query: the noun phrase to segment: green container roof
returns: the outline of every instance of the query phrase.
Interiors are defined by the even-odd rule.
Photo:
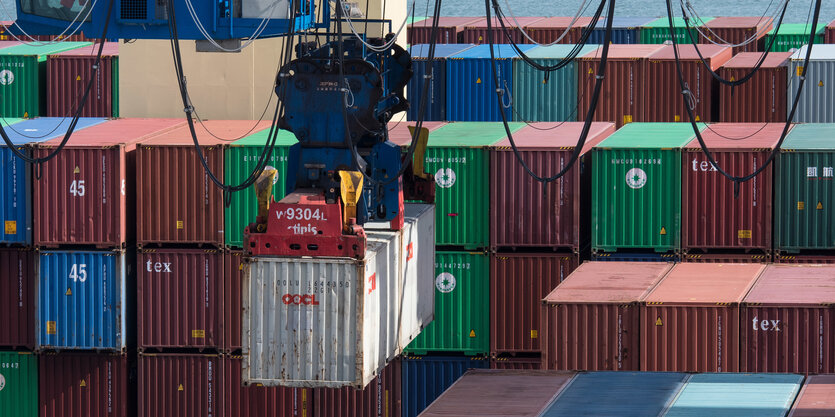
[[[669,27],[668,21],[669,21],[667,17],[661,17],[646,24],[641,27],[648,28],[662,28]],[[673,17],[673,26],[676,28],[684,28],[686,27],[684,19],[680,17]],[[714,19],[714,17],[703,17],[700,22],[706,23]],[[689,26],[693,27],[701,25],[695,21],[691,21]]]
[[[799,124],[794,126],[787,136],[783,144],[782,149],[800,150],[835,150],[835,124]]]
[[[93,45],[89,42],[62,42],[54,44],[38,46],[32,46],[23,44],[6,48],[0,49],[0,55],[6,56],[10,55],[25,56],[38,56],[40,60],[45,60],[48,55],[49,55]]]
[[[17,118],[2,118],[2,120],[0,120],[0,123],[4,126],[12,125],[21,121],[25,119]]]
[[[412,24],[420,22],[424,20],[428,19],[428,17],[422,16],[409,16],[407,19],[407,24]]]
[[[428,145],[430,147],[478,147],[491,145],[503,139],[507,136],[502,122],[454,122],[443,126],[431,133]],[[526,125],[520,122],[508,122],[511,132],[515,132]]]
[[[682,148],[695,138],[695,134],[690,123],[628,123],[599,144],[594,148],[622,148],[649,149]],[[704,129],[705,125],[699,123],[700,131]]]
[[[811,24],[799,23],[782,23],[779,32],[776,33],[776,28],[772,29],[769,33],[769,35],[773,35],[777,33],[780,35],[808,35],[811,30]],[[818,25],[816,34],[820,34],[824,32],[826,27],[826,22],[819,22]]]
[[[558,45],[544,46],[537,47],[525,53],[531,58],[544,59],[559,59],[567,57],[575,47],[575,45],[569,44],[556,44]],[[577,57],[583,56],[598,49],[601,45],[592,44],[584,45]]]
[[[267,128],[236,141],[231,144],[231,146],[258,146],[263,147],[267,140],[270,129]],[[276,141],[275,146],[290,146],[295,144],[298,142],[294,134],[289,131],[280,129]]]

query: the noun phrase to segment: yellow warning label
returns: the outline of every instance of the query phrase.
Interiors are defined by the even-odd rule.
[[[80,173],[80,169],[79,166],[76,166],[73,171],[74,174],[78,174]]]
[[[633,119],[632,115],[624,115],[623,118],[623,123],[626,124],[630,123],[634,120]]]
[[[823,206],[821,202],[818,202],[816,208],[818,210],[822,210],[823,208]]]
[[[805,210],[805,203],[803,202],[797,202],[797,210]]]
[[[195,329],[191,331],[192,338],[205,338],[205,331],[201,329],[202,330],[200,330]]]
[[[4,226],[5,234],[17,234],[16,225],[16,221],[10,221],[6,220]]]
[[[28,112],[24,112],[23,118],[29,118]]]
[[[469,332],[469,337],[471,338],[475,338],[476,336],[475,331],[471,329],[470,334]]]
[[[483,37],[481,36],[479,36],[478,41],[483,41]]]
[[[481,77],[479,77],[476,82],[477,84],[481,84],[482,82],[480,78]]]
[[[738,238],[741,239],[748,239],[752,238],[752,230],[738,230]]]
[[[532,339],[537,339],[538,337],[538,330],[531,330],[530,333]]]
[[[65,294],[65,295],[70,296],[72,295],[72,292],[70,288],[68,288]]]
[[[263,384],[259,383],[256,383],[256,386],[259,387],[263,387]]]
[[[798,76],[802,76],[803,71],[804,67],[802,66],[798,66],[796,71],[797,75]]]
[[[697,115],[695,118],[696,123],[697,122],[701,121],[700,116]]]
[[[79,386],[82,387],[87,387],[87,385],[86,380],[82,379],[80,382]]]
[[[735,77],[732,76],[730,79],[731,83],[732,82],[736,81]]]
[[[681,120],[681,119],[680,115],[674,115],[674,122],[680,122]]]
[[[57,334],[56,326],[56,322],[54,321],[47,321],[46,323],[47,329],[47,333],[48,335],[52,335]]]
[[[663,326],[663,323],[661,317],[658,317],[655,323],[656,326]]]
[[[179,230],[184,228],[184,224],[182,220],[177,220],[176,223],[176,229],[178,229]]]
[[[76,78],[76,81],[80,81],[81,79],[80,75],[79,74]]]
[[[176,390],[180,391],[184,391],[184,389],[183,384],[179,384],[178,387],[178,389]]]
[[[667,233],[666,228],[662,226],[662,227],[660,231],[660,235],[666,235]]]
[[[588,73],[589,74],[594,74],[594,72],[592,68],[589,68]]]
[[[823,87],[824,85],[823,81],[821,79],[818,84],[819,87]]]

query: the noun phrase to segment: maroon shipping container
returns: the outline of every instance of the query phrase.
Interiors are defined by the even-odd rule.
[[[89,82],[93,75],[93,66],[97,58],[99,47],[98,43],[90,46],[48,56],[46,68],[47,102],[46,115],[52,117],[69,117],[74,116]],[[118,68],[118,43],[112,42],[107,42],[104,47],[96,77],[85,104],[82,110],[81,117],[103,117],[107,118],[116,116],[113,109],[119,105],[113,101],[118,99],[118,94],[114,94],[113,88],[119,88],[114,83],[114,76],[118,84],[118,75],[114,73]]]
[[[638,303],[668,272],[673,264],[646,262],[586,262],[577,269],[571,275],[543,300],[542,313],[542,351],[543,369],[560,370],[612,370],[639,371],[639,352],[640,320]]]
[[[524,357],[501,356],[503,357],[493,357],[490,361],[490,369],[515,370],[538,370],[542,369],[542,361],[541,356]]]
[[[223,394],[223,417],[309,417],[313,414],[310,410],[311,404],[310,390],[301,388],[275,387],[266,387],[260,385],[243,386],[241,377],[242,361],[241,356],[223,357],[223,380],[222,384]]]
[[[828,24],[825,31],[825,43],[830,44],[835,43],[835,20],[834,20]]]
[[[806,382],[798,395],[790,412],[787,417],[831,417],[835,408],[835,375],[814,375],[806,377]]]
[[[409,130],[408,126],[416,126],[416,122],[400,121],[402,122],[391,122],[388,124],[389,134],[389,140],[393,143],[399,146],[405,146],[410,144],[413,138]],[[446,122],[428,121],[422,122],[422,127],[427,128],[430,133],[447,124]]]
[[[775,263],[796,264],[835,264],[835,254],[823,255],[822,254],[808,255],[800,254],[802,255],[775,255]]]
[[[131,415],[136,410],[133,398],[128,388],[130,370],[127,355],[92,353],[43,353],[39,355],[38,376],[40,417],[121,417]]]
[[[133,239],[135,212],[134,180],[136,143],[149,137],[169,130],[185,123],[182,119],[119,119],[106,122],[74,133],[70,142],[50,163],[41,165],[41,179],[34,179],[33,198],[34,241],[37,246],[54,247],[65,244],[84,244],[108,248],[121,247]],[[45,157],[56,150],[63,137],[35,145],[34,156]]]
[[[137,244],[141,246],[151,244],[178,243],[206,244],[220,246],[224,245],[224,209],[222,192],[211,180],[199,160],[188,126],[184,126],[142,142],[137,151]],[[209,167],[218,179],[224,180],[224,144],[237,138],[269,128],[271,122],[237,121],[214,120],[195,125],[201,149]]]
[[[770,252],[772,245],[772,204],[774,164],[770,164],[754,178],[739,185],[738,195],[735,194],[734,183],[722,175],[708,160],[701,148],[698,139],[694,139],[684,148],[682,165],[682,248],[691,252],[707,249],[757,249],[761,254]],[[785,124],[741,124],[721,123],[710,125],[701,133],[706,145],[720,168],[735,176],[747,176],[763,165],[779,140]]]
[[[744,358],[740,371],[747,372],[835,373],[835,323],[835,266],[823,265],[769,265],[743,301],[742,316],[742,351]]]
[[[463,32],[466,25],[482,20],[477,17],[463,17],[443,16],[438,18],[438,26],[437,30],[436,43],[443,44],[454,44],[463,42]],[[431,37],[433,21],[432,16],[425,20],[411,24],[407,28],[407,45],[427,44],[431,43]],[[496,43],[505,43],[496,41]]]
[[[346,388],[337,389],[329,388],[318,388],[314,390],[314,398],[315,404],[313,408],[315,417],[397,417],[401,415],[402,388],[401,377],[401,361],[397,359],[388,364],[383,370],[379,376],[374,379],[364,389]]]
[[[137,258],[138,277],[137,282],[137,320],[138,346],[143,349],[152,348],[221,348],[223,344],[223,300],[224,282],[231,280],[225,277],[224,254],[217,250],[187,249],[145,249],[138,251]]]
[[[649,57],[646,75],[646,84],[645,96],[652,99],[646,100],[646,112],[639,121],[650,122],[676,122],[689,121],[682,96],[676,64],[674,46],[665,44],[661,49]],[[692,44],[678,45],[678,50],[683,79],[687,84],[692,95],[687,99],[695,104],[693,110],[696,121],[713,122],[718,116],[718,109],[714,109],[715,97],[714,93],[718,90],[718,83],[699,58],[699,52],[709,65],[711,70],[716,71],[732,57],[732,48],[710,44],[706,45],[698,45],[699,51]]]
[[[656,99],[646,94],[646,74],[649,57],[665,47],[663,45],[611,44],[609,50],[606,72],[598,105],[594,118],[595,121],[615,122],[618,128],[627,123],[642,120],[648,101]],[[602,53],[602,47],[578,58],[578,73],[579,81],[578,88],[580,114],[590,108]]]
[[[476,21],[466,24],[463,33],[463,43],[472,44],[488,44],[489,40],[487,36],[488,31],[487,18],[482,18]],[[503,19],[505,28],[513,41],[518,44],[524,43],[525,39],[519,27],[524,28],[531,25],[536,22],[543,20],[543,17],[518,17],[515,19],[507,17]],[[493,17],[491,22],[493,35],[493,44],[506,44],[510,43],[507,38],[498,19]]]
[[[543,44],[550,44],[555,41],[561,36],[563,37],[557,44],[575,44],[579,42],[581,38],[583,29],[592,23],[592,17],[582,16],[572,23],[575,17],[554,17],[546,18],[530,25],[526,26],[525,30],[528,34],[536,43]],[[523,43],[534,43],[529,40],[523,36]]]
[[[541,300],[572,272],[579,266],[579,254],[562,254],[538,253],[536,254],[491,254],[490,279],[490,321],[491,325],[490,336],[490,350],[493,354],[500,353],[537,353],[541,351],[540,342],[541,324],[540,326]]]
[[[542,183],[533,179],[518,162],[508,139],[495,143],[491,153],[490,187],[491,191],[490,207],[491,237],[491,248],[510,248],[533,247],[567,248],[576,251],[584,244],[580,238],[590,235],[584,224],[589,220],[580,214],[589,212],[587,201],[582,198],[590,195],[590,188],[582,186],[582,171],[590,172],[590,158],[581,159],[561,178],[548,184],[544,193]],[[523,159],[534,172],[542,176],[551,176],[562,170],[568,163],[575,148],[584,124],[580,122],[564,122],[560,123],[534,123],[514,133],[513,137]],[[581,157],[614,132],[615,128],[613,123],[592,123]]]
[[[772,28],[773,19],[770,17],[748,17],[734,16],[732,17],[718,17],[709,21],[703,26],[701,31],[705,35],[700,35],[699,43],[711,43],[711,41],[721,44],[739,44],[747,41],[752,38],[757,39],[743,46],[734,47],[733,53],[736,54],[740,52],[755,52],[764,50],[765,40],[766,36]]]
[[[34,318],[35,304],[35,282],[37,278],[34,272],[34,253],[31,249],[19,248],[1,248],[0,253],[0,316],[4,322],[0,329],[0,347],[15,349],[33,349],[35,343],[34,334],[35,322]]]
[[[217,416],[220,408],[219,403],[220,369],[221,357],[214,355],[184,354],[141,354],[138,361],[138,417],[190,417]]]
[[[737,253],[688,253],[682,255],[683,262],[698,263],[767,263],[771,262],[771,256],[769,255]]]
[[[242,349],[242,343],[241,339],[242,333],[242,267],[243,251],[227,251],[224,256],[224,263],[225,273],[223,277],[223,281],[224,289],[223,294],[224,302],[223,315],[224,349],[227,353]]]
[[[746,122],[763,122],[785,123],[787,116],[787,91],[789,59],[793,52],[773,52],[768,55],[760,69],[751,79],[744,84],[733,88],[723,85],[719,85],[718,106],[718,121],[739,123]],[[755,67],[762,54],[754,52],[738,53],[720,68],[718,72],[723,78],[730,80],[739,80],[752,71]]]
[[[641,323],[640,338],[642,371],[684,372],[738,372],[740,367],[740,303],[765,268],[764,264],[712,264],[682,263],[676,265],[654,290],[647,295],[641,305]]]

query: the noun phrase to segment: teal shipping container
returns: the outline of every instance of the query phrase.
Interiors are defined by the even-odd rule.
[[[706,373],[692,375],[664,415],[666,417],[782,417],[786,415],[792,406],[803,382],[804,376],[792,374],[764,374]]]
[[[38,417],[38,373],[37,358],[30,352],[0,351],[0,416],[17,417]]]
[[[541,416],[548,417],[603,416],[634,417],[660,416],[684,385],[688,375],[683,373],[637,372],[604,372],[579,373],[557,397],[550,407]]]

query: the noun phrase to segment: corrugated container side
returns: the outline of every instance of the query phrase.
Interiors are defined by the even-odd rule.
[[[46,105],[46,115],[52,117],[72,117],[75,113],[82,97],[93,74],[92,67],[96,60],[96,55],[77,56],[63,55],[54,55],[47,58],[46,73],[46,87],[48,91]],[[118,68],[118,56],[103,54],[96,74],[96,78],[81,113],[81,117],[114,117],[113,106],[115,96],[113,79]]]
[[[2,205],[0,205],[0,219],[3,223],[3,232],[0,243],[5,244],[15,244],[28,245],[32,243],[31,177],[32,179],[31,167],[21,159],[14,155],[13,151],[5,146],[0,146],[0,175],[2,179],[0,183],[0,192],[3,197]],[[29,156],[30,152],[26,146],[17,147]]]
[[[826,27],[825,36],[825,43],[830,44],[835,43],[835,19],[834,21],[829,23]]]
[[[136,405],[135,396],[128,387],[132,384],[129,360],[127,355],[91,353],[50,353],[39,355],[39,405],[41,417],[127,417],[134,412]]]
[[[634,27],[630,28],[626,27],[614,28],[613,26],[611,34],[611,40],[612,44],[636,44],[640,42],[640,28]],[[602,44],[605,38],[605,20],[601,20],[597,27],[592,32],[588,39],[587,43]]]
[[[832,331],[835,321],[835,312],[830,306],[788,306],[784,307],[745,305],[742,310],[741,324],[742,328],[741,343],[743,359],[740,372],[785,372],[806,374],[811,373],[835,373],[835,336]]]
[[[831,255],[775,255],[774,260],[775,263],[798,264],[835,264],[835,256]]]
[[[785,122],[788,114],[787,105],[789,101],[787,94],[789,72],[788,53],[784,54],[770,54],[769,58],[755,75],[745,84],[733,88],[720,84],[718,99],[719,114],[718,122]],[[723,66],[717,71],[724,79],[735,80],[741,79],[752,70],[761,53],[740,53],[732,61],[740,59],[752,60],[745,65]]]
[[[812,28],[812,24],[810,21],[806,23],[782,23],[778,32],[776,27],[767,34],[764,41],[764,50],[773,39],[772,52],[785,52],[800,48],[804,45],[808,43]],[[814,45],[824,44],[825,32],[824,22],[818,22],[817,29],[814,39]]]
[[[835,375],[813,375],[806,377],[806,381],[793,405],[788,417],[826,417],[835,407]]]
[[[224,255],[224,275],[223,284],[224,288],[223,293],[224,302],[223,315],[224,349],[227,351],[239,351],[242,347],[241,339],[242,331],[242,289],[243,251],[227,251]]]
[[[439,16],[438,21],[436,43],[441,44],[454,44],[463,42],[463,34],[464,28],[467,24],[476,22],[481,19],[475,17]],[[429,16],[426,20],[412,24],[407,27],[407,44],[411,45],[431,43],[432,39],[431,35],[432,33],[433,18]],[[495,43],[505,43],[496,40]]]
[[[264,416],[277,417],[312,417],[312,404],[311,391],[307,389],[282,387],[244,386],[242,382],[241,373],[242,360],[240,356],[223,357],[222,363],[223,379],[221,383],[223,392],[223,407],[222,417],[260,417]]]
[[[407,357],[402,360],[402,387],[403,399],[402,417],[416,417],[438,397],[445,391],[469,369],[488,368],[489,362],[486,358],[430,356],[431,357]]]
[[[591,260],[598,262],[660,262],[675,263],[680,261],[681,257],[676,253],[638,252],[633,252],[593,252],[591,255]]]
[[[425,107],[423,121],[442,121],[447,119],[446,110],[446,92],[447,86],[446,65],[446,58],[436,58],[432,63],[432,79],[425,78],[429,72],[429,63],[427,59],[413,58],[412,65],[413,74],[407,85],[407,93],[410,104],[407,114],[407,120],[412,121],[418,120],[420,108]],[[426,100],[422,102],[423,94],[423,85],[429,83]]]
[[[704,373],[692,375],[673,402],[669,406],[664,415],[672,417],[695,416],[716,416],[739,417],[746,416],[781,417],[786,415],[795,400],[804,378],[800,375],[772,374],[727,374]]]
[[[484,44],[489,43],[487,24],[486,18],[482,18],[476,21],[466,24],[462,35],[463,39],[463,43]],[[543,17],[518,17],[514,20],[509,18],[504,18],[504,26],[513,42],[517,44],[523,44],[526,40],[519,28],[523,28],[538,21],[543,20]],[[494,44],[509,44],[508,40],[498,19],[494,17],[492,20],[492,38]],[[517,21],[519,26],[517,28]]]
[[[521,121],[573,121],[584,118],[587,108],[578,108],[577,102],[578,94],[577,89],[578,84],[577,62],[572,62],[557,71],[548,73],[548,81],[545,83],[545,74],[519,59],[513,61],[514,120]],[[538,58],[533,60],[542,66],[549,66],[557,64],[561,59],[544,59]]]
[[[350,417],[359,416],[400,417],[402,410],[402,384],[401,361],[397,359],[388,364],[383,370],[368,386],[361,390],[350,388],[335,389],[331,388],[320,388],[315,390],[314,399],[313,415],[320,417]]]
[[[543,369],[541,356],[537,355],[538,356],[531,356],[521,357],[509,356],[491,357],[490,364],[490,369],[509,370],[539,370]]]
[[[835,150],[818,152],[798,151],[781,152],[778,158],[778,174],[776,178],[775,209],[775,248],[782,252],[797,252],[803,250],[832,250],[835,246],[835,196],[831,191],[831,176],[825,177],[823,169],[835,167]]]
[[[220,403],[222,396],[219,389],[221,383],[221,357],[212,355],[160,354],[142,354],[138,360],[138,417],[159,417],[215,416],[220,414]]]
[[[772,257],[769,255],[753,254],[747,254],[731,253],[727,254],[717,253],[708,253],[704,254],[696,253],[689,253],[682,256],[682,262],[705,263],[768,263],[772,261]]]
[[[0,380],[4,389],[0,389],[0,415],[7,416],[38,416],[38,372],[37,359],[31,352],[0,352]]]
[[[506,120],[514,120],[512,98],[515,92],[507,90],[513,87],[513,59],[501,56],[497,50],[496,55],[496,75],[499,82],[499,87],[504,91],[503,98],[504,102],[500,104],[496,94],[496,87],[489,55],[485,58],[460,58],[452,57],[446,60],[447,67],[446,71],[447,85],[446,103],[447,121],[483,121],[494,122],[502,120],[500,111],[504,113]]]
[[[734,16],[732,17],[719,17],[707,22],[704,27],[699,38],[699,43],[708,44],[712,41],[721,43],[738,44],[746,42],[753,37],[757,39],[745,45],[734,47],[733,53],[736,54],[740,52],[756,52],[764,50],[765,42],[765,38],[773,26],[774,19],[770,17],[756,17]]]
[[[670,20],[666,17],[661,17],[641,27],[640,32],[640,43],[645,44],[664,44],[672,39],[670,35]],[[676,41],[680,45],[687,45],[691,43],[691,39],[698,40],[699,36],[698,28],[704,29],[698,25],[695,19],[689,23],[690,28],[689,33],[683,18],[677,17],[673,17],[673,29]],[[705,23],[713,19],[712,17],[700,17],[698,23]]]
[[[578,43],[582,35],[583,30],[592,24],[592,18],[587,16],[571,17],[556,16],[554,17],[549,17],[534,23],[524,28],[528,35],[534,42],[532,42],[523,35],[524,43],[535,43],[544,45],[548,45],[554,42],[558,44],[574,44]],[[601,25],[605,25],[605,20],[596,23],[598,28]],[[559,39],[561,35],[563,39]]]
[[[802,91],[793,122],[800,123],[835,123],[835,53],[828,59],[811,60],[807,69],[806,82]],[[790,90],[787,99],[787,110],[791,111],[791,106],[797,94],[799,87],[801,70],[805,56],[805,47],[799,50],[792,57],[788,79]],[[835,48],[830,45],[817,45],[813,50],[813,55],[816,49],[823,46]]]
[[[0,317],[4,318],[5,323],[0,329],[0,346],[12,348],[21,348],[32,349],[35,344],[34,330],[35,326],[35,282],[34,251],[26,249],[6,248],[0,250],[0,298]]]
[[[645,59],[623,60],[614,60],[610,58],[607,62],[606,73],[596,111],[593,120],[614,122],[618,128],[630,122],[641,120],[643,114],[642,103],[645,92],[644,87],[645,74],[647,63]],[[582,57],[578,58],[578,80],[579,109],[590,109],[592,98],[600,61],[599,51],[594,58]]]

